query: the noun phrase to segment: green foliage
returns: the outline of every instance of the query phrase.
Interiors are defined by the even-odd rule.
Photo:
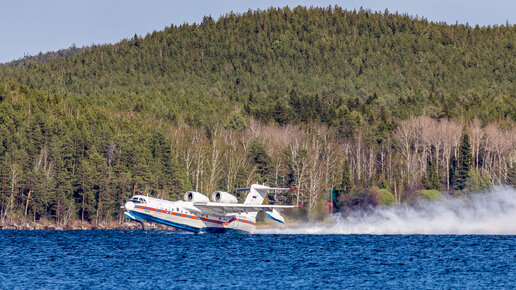
[[[341,191],[344,193],[350,192],[353,188],[353,181],[349,164],[349,162],[346,158],[343,163],[342,174],[340,186],[339,191]]]
[[[240,132],[244,130],[248,127],[248,120],[238,111],[235,111],[231,112],[228,118],[227,122],[225,126],[226,129],[231,129]]]
[[[265,182],[274,180],[273,174],[273,164],[270,156],[265,149],[264,144],[258,139],[254,139],[251,143],[248,154],[248,158],[251,160],[252,164],[256,166],[257,171],[258,175],[258,182]]]
[[[469,135],[465,132],[462,137],[459,149],[458,162],[458,167],[456,173],[454,177],[454,188],[458,190],[462,190],[466,188],[466,184],[469,177],[470,169],[472,165],[472,160],[471,145],[469,139]]]
[[[384,164],[387,156],[396,162],[400,155],[393,154],[393,133],[399,121],[415,115],[427,115],[437,119],[468,120],[478,116],[484,123],[516,120],[516,101],[514,81],[516,26],[474,27],[436,23],[404,15],[372,12],[367,10],[347,11],[337,7],[323,8],[296,7],[225,15],[217,20],[206,16],[201,23],[169,27],[142,37],[135,36],[115,44],[70,49],[0,65],[0,216],[23,215],[30,191],[27,215],[64,222],[75,217],[93,222],[118,218],[121,213],[116,210],[131,194],[140,193],[166,198],[178,197],[183,191],[202,184],[193,177],[191,162],[210,159],[204,147],[214,146],[218,123],[240,134],[246,134],[251,116],[274,127],[295,124],[307,132],[320,125],[336,132],[334,138],[364,142],[358,147],[371,150],[371,164]],[[306,178],[300,168],[308,166],[309,152],[302,147],[293,152],[284,147],[270,156],[261,140],[253,140],[235,168],[234,181],[224,181],[214,178],[213,186],[241,184],[251,178],[255,181],[281,182],[286,187],[297,183],[295,179]],[[344,193],[339,202],[347,208],[363,208],[380,203],[379,196],[385,193],[383,189],[376,193],[365,188],[354,191],[354,181],[364,188],[376,183],[386,187],[392,182],[399,196],[409,188],[404,176],[393,172],[360,169],[352,173],[347,159],[334,178]],[[486,174],[471,173],[471,146],[466,134],[462,140],[456,168],[450,165],[455,189],[484,187],[491,182]],[[184,128],[206,128],[204,135],[185,139],[200,143],[200,152],[182,152],[173,134],[193,134]],[[426,189],[440,189],[437,160],[430,159],[422,181]],[[212,163],[214,172],[230,161],[220,157]],[[516,165],[508,173],[508,184],[516,184]],[[363,161],[349,160],[355,165]],[[295,198],[289,193],[287,202]],[[283,179],[276,180],[276,171]]]
[[[415,192],[415,196],[418,198],[422,198],[422,199],[430,201],[435,201],[444,198],[444,196],[440,191],[431,189],[433,190],[419,190]]]
[[[472,169],[469,174],[464,191],[471,192],[480,192],[485,191],[491,188],[492,186],[492,182],[491,177],[490,177],[488,172],[482,172],[482,174],[476,169]]]
[[[422,183],[426,190],[432,189],[439,190],[441,187],[438,172],[435,158],[432,157],[430,160],[428,165],[426,174],[423,175],[422,179]]]
[[[114,44],[77,49],[73,47],[54,56],[40,56],[0,66],[0,79],[16,81],[30,87],[58,93],[68,98],[117,110],[147,113],[168,120],[182,119],[191,125],[203,125],[215,119],[225,123],[229,114],[239,108],[264,121],[273,121],[281,125],[291,123],[320,122],[340,128],[344,137],[353,136],[365,123],[374,128],[390,127],[393,120],[428,111],[436,118],[470,119],[477,116],[483,121],[506,119],[516,120],[516,103],[513,78],[515,26],[477,27],[439,23],[397,14],[375,13],[367,10],[347,11],[338,7],[320,8],[295,7],[252,12],[236,15],[232,13],[218,19],[212,19],[204,25],[190,24],[168,27],[141,37],[136,36]]]
[[[342,172],[341,181],[338,190],[335,191],[334,201],[339,201],[341,196],[345,194],[350,193],[354,187],[353,180],[351,173],[349,162],[346,158],[344,161],[342,167]],[[337,207],[339,206],[339,202],[335,203]]]
[[[8,83],[2,85],[5,98],[0,104],[0,157],[0,212],[5,216],[13,217],[25,214],[29,191],[31,194],[26,213],[36,219],[46,217],[65,223],[77,219],[93,222],[99,222],[112,219],[120,214],[118,209],[133,192],[143,192],[167,198],[179,195],[188,184],[184,182],[184,169],[177,165],[177,160],[172,151],[170,138],[165,135],[163,128],[155,127],[141,119],[128,114],[112,114],[103,107],[95,106],[86,107],[53,94],[44,93]],[[17,185],[9,190],[10,184]]]
[[[383,189],[378,189],[378,193],[380,200],[380,204],[385,205],[391,205],[395,203],[395,199],[393,194],[387,189],[381,188]]]

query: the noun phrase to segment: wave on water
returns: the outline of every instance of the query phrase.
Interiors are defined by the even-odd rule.
[[[379,207],[369,212],[356,212],[344,217],[333,215],[334,224],[309,223],[298,227],[283,227],[256,230],[256,234],[456,234],[460,235],[473,234],[506,235],[516,235],[516,190],[511,188],[499,188],[487,193],[472,194],[459,198],[446,198],[433,202],[420,202],[414,205],[404,205],[389,207]]]

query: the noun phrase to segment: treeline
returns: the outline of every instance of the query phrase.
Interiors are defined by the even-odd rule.
[[[166,122],[160,119],[147,118],[132,112],[120,112],[100,107],[83,106],[55,95],[32,90],[12,84],[1,84],[0,89],[0,212],[2,219],[37,219],[45,218],[64,223],[77,219],[96,222],[123,218],[118,208],[132,195],[138,193],[164,198],[181,198],[186,189],[208,193],[221,189],[234,193],[236,189],[258,181],[278,186],[297,187],[301,189],[290,195],[268,196],[273,201],[301,205],[312,211],[327,198],[330,189],[340,189],[340,204],[349,207],[366,206],[381,204],[383,200],[401,202],[410,201],[419,189],[435,189],[452,193],[487,189],[494,184],[516,184],[516,129],[500,128],[493,124],[482,127],[477,120],[462,124],[449,120],[437,121],[426,116],[414,117],[401,122],[386,142],[378,142],[365,135],[341,138],[337,129],[321,125],[301,126],[297,125],[273,126],[254,119],[241,119],[245,127],[240,130],[233,129],[234,122],[214,122],[208,127],[194,127],[184,123]]]
[[[66,100],[59,96],[32,90],[12,84],[0,84],[0,212],[2,220],[7,217],[18,219],[24,216],[39,219],[43,217],[65,223],[77,219],[96,222],[100,220],[109,220],[119,216],[119,206],[130,196],[137,192],[149,194],[171,197],[190,187],[184,173],[184,166],[178,163],[177,154],[170,146],[168,131],[161,129],[157,121],[146,119],[138,114],[119,112],[98,106],[94,107],[82,106]]]
[[[184,191],[193,189],[206,193],[219,189],[230,191],[257,182],[301,188],[295,195],[270,195],[271,200],[299,204],[310,210],[317,208],[333,188],[341,194],[332,198],[343,208],[360,208],[375,204],[410,201],[419,194],[436,197],[434,190],[453,194],[516,182],[515,145],[516,98],[514,86],[516,26],[475,27],[437,23],[404,15],[366,11],[346,11],[339,8],[309,8],[297,7],[226,15],[216,21],[207,16],[201,24],[187,24],[109,45],[89,47],[74,55],[40,61],[33,59],[0,67],[0,215],[2,219],[49,219],[64,223],[77,219],[94,222],[123,218],[118,207],[133,194],[139,193],[166,198],[179,198]]]

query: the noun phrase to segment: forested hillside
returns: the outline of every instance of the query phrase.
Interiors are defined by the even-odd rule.
[[[12,66],[27,65],[31,63],[46,63],[52,60],[57,59],[63,59],[72,56],[81,54],[88,50],[88,47],[77,48],[74,43],[72,46],[67,49],[61,49],[55,52],[52,51],[44,53],[40,52],[39,54],[32,56],[26,55],[22,58],[4,64],[0,64],[0,66]]]
[[[62,222],[78,219],[94,222],[120,217],[118,206],[134,192],[169,198],[192,188],[205,193],[218,189],[230,190],[256,182],[300,187],[299,195],[283,197],[312,211],[332,188],[341,189],[338,203],[344,208],[359,208],[363,205],[408,201],[431,190],[448,191],[480,190],[492,185],[516,182],[516,130],[516,26],[476,27],[436,23],[403,15],[365,11],[346,11],[339,8],[309,8],[298,7],[227,15],[217,20],[205,17],[202,23],[169,27],[142,37],[137,36],[119,43],[82,49],[79,54],[42,61],[36,59],[0,66],[0,107],[0,213],[3,218],[47,218]]]

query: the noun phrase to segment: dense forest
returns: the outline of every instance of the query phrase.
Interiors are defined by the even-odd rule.
[[[193,189],[205,193],[220,189],[233,193],[235,188],[258,182],[300,188],[294,195],[270,195],[271,200],[302,205],[309,211],[316,211],[334,188],[333,201],[343,210],[393,203],[410,202],[419,197],[431,199],[444,193],[456,195],[504,184],[516,185],[516,26],[471,27],[467,25],[449,25],[398,14],[343,10],[337,7],[321,8],[296,7],[227,15],[216,20],[206,16],[201,23],[169,27],[142,37],[137,35],[120,43],[84,48],[17,61],[0,66],[0,216],[2,220],[31,220],[48,219],[64,224],[77,219],[94,223],[121,219],[120,205],[133,194],[140,193],[163,198],[179,198],[184,191]]]

